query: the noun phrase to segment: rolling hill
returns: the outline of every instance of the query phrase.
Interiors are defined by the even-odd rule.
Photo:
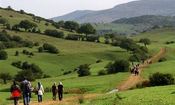
[[[55,21],[66,20],[72,20],[76,21],[80,23],[88,23],[86,22],[95,23],[108,23],[114,21],[118,19],[125,18],[133,17],[145,15],[154,15],[171,16],[175,16],[175,9],[174,11],[175,5],[175,1],[173,0],[138,0],[140,1],[135,1],[119,5],[116,6],[110,9],[103,10],[97,11],[87,11],[89,10],[81,11],[76,11],[69,14],[63,15],[65,16],[55,17],[51,19]]]

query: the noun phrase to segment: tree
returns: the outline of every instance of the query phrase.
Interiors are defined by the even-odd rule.
[[[6,51],[1,50],[0,53],[0,60],[6,60],[8,57],[8,55]]]
[[[64,25],[64,28],[70,30],[71,31],[76,30],[74,31],[78,31],[79,27],[79,24],[77,22],[71,21],[66,21]]]
[[[128,50],[126,51],[133,50],[133,47],[136,47],[136,44],[133,40],[129,39],[123,39],[120,44],[120,47],[125,49]]]
[[[25,14],[25,11],[23,10],[18,11],[22,14]]]
[[[11,80],[12,78],[12,76],[8,73],[2,73],[1,72],[0,77],[4,82],[4,84],[7,84],[7,80]]]
[[[96,29],[90,24],[89,23],[87,24],[80,25],[82,26],[80,27],[78,32],[81,33],[82,33],[86,34],[86,38],[88,34],[95,34],[96,33]]]
[[[90,75],[91,73],[90,72],[90,68],[88,64],[83,64],[85,65],[80,65],[79,68],[78,72],[77,72],[79,77],[86,76]]]
[[[36,24],[31,22],[27,20],[24,20],[20,22],[19,25],[20,27],[25,29],[25,31],[29,30],[30,29],[36,28],[38,26]]]
[[[64,32],[60,32],[56,30],[54,30],[46,29],[44,33],[47,35],[59,38],[63,38],[64,36]]]
[[[146,38],[142,39],[141,38],[139,42],[144,44],[146,46],[150,44],[151,44],[151,43],[150,39]]]
[[[59,52],[59,51],[55,46],[45,43],[43,45],[43,49],[51,53],[58,54]]]
[[[115,60],[115,62],[111,62],[106,66],[108,74],[111,74],[121,72],[128,72],[130,64],[129,65],[129,61],[125,60]]]
[[[35,76],[34,72],[33,74],[31,70],[21,70],[23,71],[19,71],[15,77],[15,80],[20,82],[23,81],[23,77],[24,77],[28,78],[26,79],[30,81],[35,81],[35,79],[34,74]]]
[[[39,51],[40,53],[43,52],[43,47],[39,47],[38,49],[38,53]]]
[[[137,59],[135,55],[133,55],[129,57],[129,61],[132,62],[132,66],[133,65],[135,64],[133,63],[137,61]]]

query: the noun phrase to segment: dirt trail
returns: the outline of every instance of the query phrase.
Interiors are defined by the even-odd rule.
[[[31,102],[30,105],[56,105],[66,102],[73,101],[77,101],[79,97],[81,97],[81,95],[79,96],[76,96],[65,98],[61,101],[56,100],[58,101],[48,100],[46,100],[41,103],[39,103],[35,101]],[[91,99],[94,98],[101,96],[101,94],[86,94],[82,96],[86,99],[91,98]],[[21,105],[23,105],[23,103],[18,104]]]
[[[127,90],[133,87],[138,83],[147,79],[142,78],[141,74],[142,72],[142,68],[146,67],[147,66],[149,65],[147,63],[143,63],[145,64],[140,65],[139,71],[139,75],[137,76],[136,76],[133,74],[130,75],[125,81],[120,84],[119,84],[118,88],[120,92],[121,91]],[[159,58],[165,55],[166,53],[166,48],[161,48],[161,49],[158,54],[151,58],[152,59],[146,60],[149,62],[153,62]]]
[[[119,85],[117,89],[115,89],[108,93],[109,94],[116,92],[121,91],[127,90],[133,87],[139,82],[144,81],[142,80],[146,80],[141,77],[142,69],[142,68],[146,67],[148,64],[147,63],[143,64],[142,64],[139,69],[140,72],[138,76],[132,75],[131,75],[123,82]],[[61,101],[46,100],[41,103],[39,103],[35,101],[36,102],[31,102],[30,105],[57,105],[65,102],[74,101],[79,100],[77,99],[81,96],[74,96],[72,97],[65,98],[60,102]],[[166,50],[165,48],[161,48],[160,52],[156,55],[150,59],[149,58],[148,62],[152,62],[165,55],[166,54]],[[101,96],[103,94],[86,94],[82,96],[86,99],[91,98],[91,99],[94,98]],[[21,102],[19,105],[23,105]]]

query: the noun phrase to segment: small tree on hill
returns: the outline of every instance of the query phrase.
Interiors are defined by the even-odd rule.
[[[8,57],[8,55],[6,51],[2,51],[1,49],[0,54],[0,60],[6,60]]]
[[[7,19],[3,18],[0,18],[0,24],[3,24],[4,27],[8,22]]]
[[[77,72],[79,77],[86,76],[90,75],[91,73],[90,72],[90,68],[88,64],[83,64],[85,65],[80,65],[79,68],[78,72]]]
[[[22,20],[24,21],[21,21],[19,25],[20,27],[25,29],[25,31],[29,30],[30,29],[36,28],[38,26],[36,24],[31,22],[27,20]]]
[[[146,38],[142,39],[141,38],[139,42],[144,44],[146,46],[150,44],[151,44],[151,43],[150,39]]]
[[[67,29],[69,29],[71,31],[75,30],[76,32],[79,28],[79,24],[77,22],[71,21],[66,21],[64,24],[64,28]]]
[[[11,80],[12,78],[10,74],[8,73],[2,73],[1,72],[0,77],[4,82],[5,85],[7,82],[7,80]]]
[[[90,24],[89,23],[87,24],[80,25],[82,26],[80,27],[78,32],[81,33],[82,33],[86,34],[86,38],[88,34],[95,34],[96,33],[96,29]]]

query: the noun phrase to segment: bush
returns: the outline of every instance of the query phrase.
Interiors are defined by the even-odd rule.
[[[15,53],[15,56],[19,56],[19,52],[17,50]]]
[[[100,38],[97,36],[87,36],[87,41],[94,42],[98,40]]]
[[[102,60],[100,59],[95,62],[98,63],[102,62]]]
[[[72,73],[72,71],[67,71],[62,74],[65,75]]]
[[[34,74],[35,76],[34,72],[33,74],[31,70],[24,70],[19,72],[18,72],[16,76],[15,75],[15,80],[20,82],[23,81],[23,77],[24,77],[28,78],[26,79],[30,81],[35,81],[35,79]]]
[[[39,51],[40,53],[43,52],[43,47],[39,47],[38,49],[38,53]]]
[[[78,72],[77,72],[79,77],[86,76],[90,75],[91,73],[90,72],[90,68],[88,64],[83,64],[85,65],[80,65],[79,68]]]
[[[0,60],[6,60],[8,57],[8,55],[6,51],[2,51],[1,49],[0,54]]]
[[[79,36],[73,35],[74,34],[69,34],[68,37],[67,35],[65,39],[70,40],[79,40]]]
[[[25,41],[24,43],[24,47],[27,47],[32,48],[34,45],[35,44],[31,41]]]
[[[106,75],[108,73],[104,70],[102,70],[98,72],[99,77],[101,75]]]
[[[50,78],[52,76],[45,74],[44,74],[43,78]]]
[[[0,50],[5,49],[6,48],[4,44],[2,43],[0,43]]]
[[[155,73],[151,75],[150,76],[149,78],[151,86],[161,86],[174,84],[174,78],[172,74],[165,74],[157,72],[158,73]]]
[[[15,34],[12,38],[13,41],[20,42],[22,41],[22,38],[18,36],[15,36]]]
[[[12,62],[12,66],[14,66],[21,69],[22,67],[22,62],[20,61],[15,61],[17,62]]]
[[[35,41],[34,46],[39,46],[39,44],[40,43],[36,42]]]
[[[46,43],[44,44],[43,45],[43,49],[51,53],[53,53],[58,54],[59,52],[59,50],[54,46]]]
[[[167,59],[163,57],[159,59],[158,62],[162,62],[167,61]]]
[[[113,63],[111,62],[106,66],[108,74],[116,73],[121,72],[128,72],[130,64],[129,65],[129,61],[125,60],[117,60]]]
[[[64,33],[63,32],[59,32],[56,30],[51,30],[47,29],[47,31],[46,29],[44,33],[47,35],[59,38],[63,38],[64,37]]]

